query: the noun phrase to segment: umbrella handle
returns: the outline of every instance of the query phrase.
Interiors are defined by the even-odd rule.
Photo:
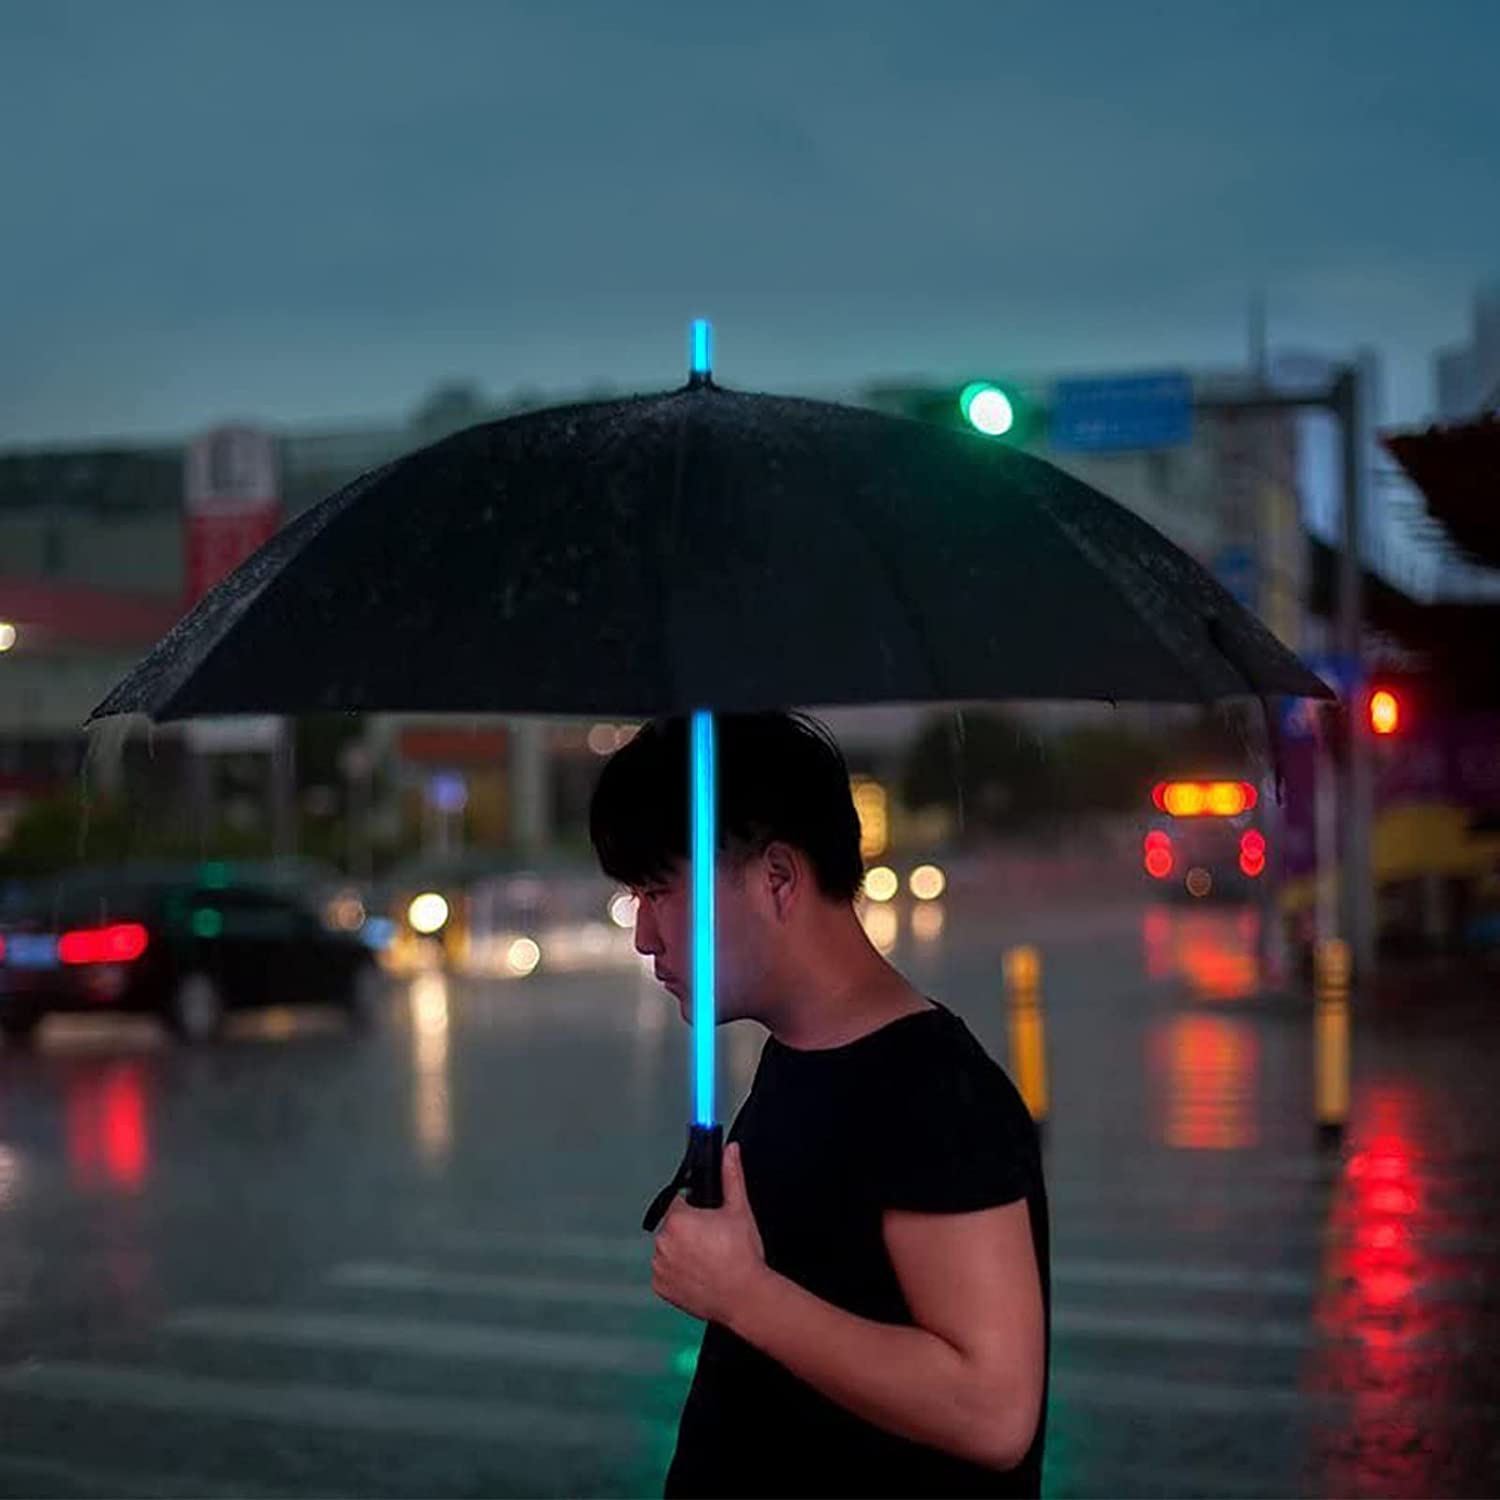
[[[642,1229],[649,1233],[654,1233],[676,1197],[686,1187],[689,1206],[711,1209],[723,1207],[722,1164],[723,1130],[721,1125],[706,1126],[694,1125],[689,1128],[687,1149],[671,1181],[654,1197],[643,1218]]]
[[[689,1128],[689,1143],[685,1160],[687,1164],[687,1201],[692,1207],[714,1209],[723,1207],[722,1168],[723,1144],[723,1127],[717,1124],[712,1126],[694,1125]]]

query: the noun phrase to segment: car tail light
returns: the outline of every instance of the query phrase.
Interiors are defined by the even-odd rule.
[[[1174,861],[1170,837],[1162,830],[1154,830],[1146,835],[1144,842],[1144,865],[1148,874],[1157,879],[1166,879],[1172,872]]]
[[[6,948],[4,935],[0,935],[0,961],[4,960]]]
[[[127,963],[140,958],[146,950],[149,939],[146,927],[138,923],[122,923],[100,927],[74,930],[63,933],[58,942],[58,957],[64,965]]]
[[[1175,781],[1158,783],[1153,789],[1152,798],[1155,807],[1175,817],[1215,816],[1236,817],[1254,808],[1259,800],[1256,788],[1251,783],[1223,781]]]
[[[1248,829],[1241,836],[1239,862],[1242,871],[1248,878],[1257,878],[1264,872],[1266,861],[1266,841],[1264,835],[1255,829]]]

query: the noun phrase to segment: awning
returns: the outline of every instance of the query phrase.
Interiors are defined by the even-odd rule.
[[[1456,546],[1484,565],[1500,568],[1500,416],[1490,416],[1474,422],[1428,428],[1421,432],[1382,434],[1382,443],[1424,496],[1429,514],[1441,524]]]

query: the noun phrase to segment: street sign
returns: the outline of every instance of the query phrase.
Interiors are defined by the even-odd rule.
[[[1221,548],[1212,558],[1211,571],[1219,583],[1243,606],[1253,612],[1258,609],[1259,595],[1259,568],[1255,550],[1249,546],[1237,544]]]
[[[274,438],[264,430],[243,426],[227,426],[211,430],[189,447],[184,463],[185,541],[185,580],[188,606],[196,603],[204,594],[276,533],[281,517],[279,466]]]
[[[467,807],[468,795],[467,783],[461,773],[450,771],[439,771],[429,776],[426,786],[427,801],[435,810],[445,813],[460,813]]]
[[[1105,379],[1068,379],[1056,381],[1052,389],[1049,441],[1053,449],[1066,452],[1114,452],[1171,447],[1188,443],[1192,433],[1192,391],[1189,376],[1176,371]]]
[[[184,738],[190,749],[200,753],[234,754],[273,751],[280,742],[283,734],[283,719],[278,716],[257,716],[242,715],[191,719],[183,723]]]

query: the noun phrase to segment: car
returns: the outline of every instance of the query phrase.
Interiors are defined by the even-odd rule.
[[[515,850],[475,849],[421,856],[395,868],[380,881],[370,895],[371,912],[383,920],[382,961],[391,972],[404,973],[433,965],[462,971],[475,965],[477,940],[485,955],[477,960],[480,970],[495,967],[492,952],[497,934],[511,925],[510,942],[521,941],[520,964],[500,963],[497,972],[527,975],[537,966],[523,958],[562,888],[591,878],[595,887],[602,881],[589,863],[561,851],[524,853]],[[612,886],[604,882],[591,914],[599,924],[606,920]]]
[[[1266,874],[1269,854],[1267,837],[1259,816],[1260,792],[1253,783],[1228,777],[1205,776],[1159,782],[1152,790],[1153,813],[1144,832],[1142,848],[1143,871],[1155,892],[1196,899],[1214,897],[1244,900],[1257,896]]]
[[[355,935],[334,931],[293,892],[272,886],[228,881],[221,865],[169,874],[161,869],[93,872],[70,876],[11,900],[0,918],[0,1033],[9,1044],[26,1044],[49,1013],[153,1013],[184,1043],[202,1043],[217,1034],[229,1010],[275,1004],[330,1003],[342,1008],[356,1025],[368,1025],[377,1011],[382,984],[373,951]]]

